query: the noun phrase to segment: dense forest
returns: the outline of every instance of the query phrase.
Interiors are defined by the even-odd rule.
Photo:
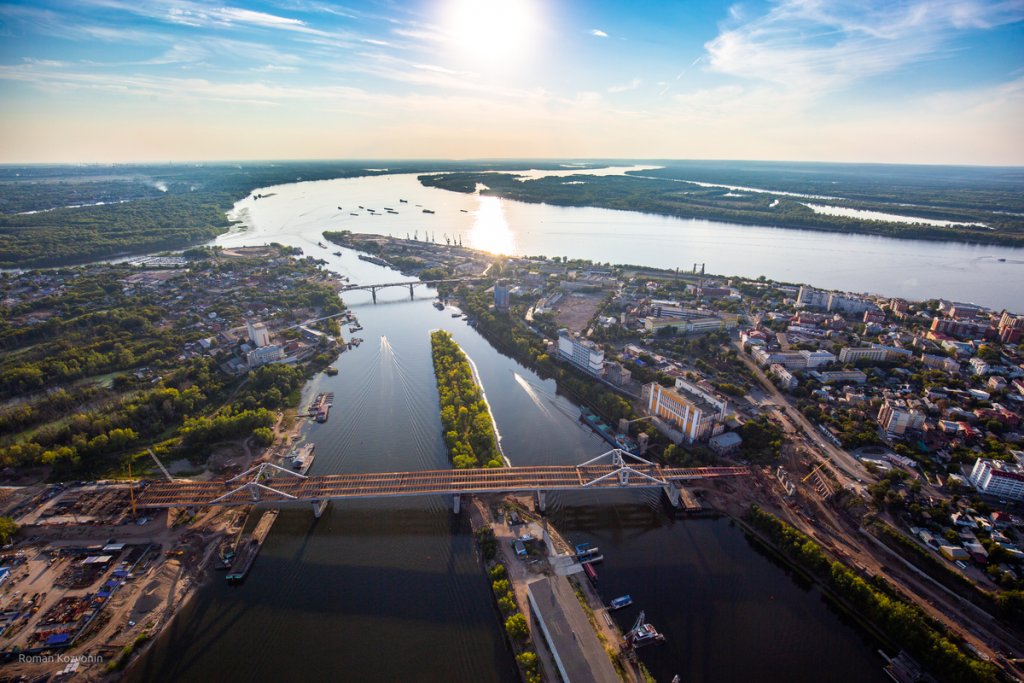
[[[546,177],[525,181],[513,174],[464,172],[420,176],[423,185],[462,192],[473,192],[479,182],[487,186],[483,193],[526,202],[570,206],[589,206],[698,219],[710,219],[733,223],[825,231],[882,235],[889,237],[957,241],[1024,246],[1024,203],[1020,199],[1024,185],[1024,173],[972,177],[971,183],[959,188],[950,181],[933,179],[929,176],[873,176],[871,168],[851,177],[841,186],[824,181],[795,180],[784,174],[778,177],[766,171],[759,173],[737,173],[735,169],[712,172],[686,167],[670,166],[659,170],[639,171],[621,176],[590,176]],[[920,223],[901,223],[816,213],[807,203],[964,223],[942,227]],[[706,183],[759,183],[756,187],[776,189],[778,194],[700,185]],[[815,198],[791,196],[791,192],[808,193],[828,192]]]
[[[468,359],[448,332],[439,330],[431,333],[432,356],[437,383],[444,436],[454,468],[460,469],[481,467],[503,467],[505,463],[499,449],[489,408],[473,375]]]

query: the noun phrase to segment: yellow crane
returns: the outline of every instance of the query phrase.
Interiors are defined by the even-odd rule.
[[[133,521],[137,518],[136,515],[136,505],[134,495],[134,490],[132,477],[131,470],[131,461],[129,458],[127,465],[128,465],[128,469],[129,489]]]
[[[821,462],[821,463],[811,470],[809,474],[801,480],[801,484],[802,483],[806,482],[813,474],[826,465],[825,461]]]

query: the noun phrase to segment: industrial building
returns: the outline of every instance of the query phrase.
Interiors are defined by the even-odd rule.
[[[664,387],[655,382],[644,386],[643,395],[646,400],[648,413],[659,417],[681,432],[684,439],[690,443],[707,440],[721,429],[728,410],[727,402],[707,391],[678,377],[673,388]]]

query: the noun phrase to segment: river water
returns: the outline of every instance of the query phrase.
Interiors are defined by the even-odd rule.
[[[129,676],[136,681],[220,681],[299,680],[507,682],[518,680],[484,576],[479,567],[465,515],[453,516],[447,497],[333,503],[318,522],[307,509],[286,510],[280,517],[244,585],[232,588],[219,577],[202,589]],[[659,682],[678,674],[686,681],[821,680],[825,671],[835,681],[884,681],[877,646],[833,611],[816,589],[802,584],[746,540],[726,519],[675,520],[651,492],[579,492],[549,495],[549,517],[570,541],[599,545],[604,556],[600,589],[606,599],[630,592],[637,605],[615,615],[626,628],[641,607],[669,640],[664,646],[642,650],[642,656]],[[345,296],[363,326],[363,345],[339,357],[337,377],[317,376],[304,392],[333,391],[337,397],[328,423],[310,425],[304,434],[318,444],[312,474],[448,468],[441,432],[429,344],[430,329],[448,329],[477,366],[501,436],[503,449],[513,465],[578,463],[607,451],[605,443],[578,421],[578,407],[556,393],[556,386],[497,352],[467,323],[431,307],[431,291],[418,288],[416,300],[401,288],[380,290],[376,306],[360,291]],[[314,246],[319,237],[311,219],[283,212],[288,217],[275,230],[259,217],[259,228],[220,239],[229,246],[275,241],[301,247],[327,260],[331,269],[364,283],[404,280],[398,273],[359,260],[347,249],[339,258]]]
[[[594,208],[556,207],[422,187],[413,174],[296,183],[258,190],[272,197],[239,201],[233,214],[248,224],[248,230],[219,237],[216,243],[225,245],[295,239],[312,254],[323,230],[341,230],[409,236],[462,239],[463,245],[510,255],[568,256],[601,262],[624,263],[687,270],[702,262],[709,273],[768,278],[826,288],[919,299],[942,298],[973,302],[996,309],[1019,310],[1024,299],[1024,249],[761,227]],[[375,215],[358,206],[375,209]],[[386,213],[385,206],[399,213]]]

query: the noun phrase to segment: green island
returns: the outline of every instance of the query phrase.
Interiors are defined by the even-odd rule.
[[[831,165],[799,173],[780,170],[756,172],[737,166],[716,166],[710,163],[657,162],[662,168],[604,176],[580,174],[563,177],[550,176],[530,179],[508,173],[463,172],[420,176],[422,185],[466,193],[474,192],[481,185],[480,193],[524,202],[576,207],[597,207],[686,218],[715,220],[730,223],[834,232],[879,235],[898,238],[955,241],[1016,246],[1024,245],[1024,223],[1015,170],[965,169],[957,176],[961,183],[953,187],[945,176],[912,176],[902,168],[893,169],[880,180],[878,173],[844,176],[844,168],[857,165]],[[816,213],[809,204],[951,222],[951,226]],[[758,187],[758,191],[743,191],[743,187]],[[842,176],[842,181],[827,180]]]
[[[149,446],[158,454],[200,462],[219,444],[253,438],[258,446],[271,442],[278,411],[297,408],[301,389],[312,372],[329,364],[338,351],[326,335],[316,342],[304,340],[296,329],[286,329],[297,320],[314,319],[343,311],[335,284],[312,260],[294,258],[291,248],[273,246],[226,253],[220,250],[195,250],[183,268],[142,269],[120,264],[0,275],[0,297],[18,296],[19,304],[0,309],[0,434],[0,467],[20,467],[37,477],[63,479],[120,474],[124,462],[142,457],[138,471],[152,464],[145,450]],[[246,359],[246,320],[263,321],[273,332],[276,343],[298,362],[249,366]],[[335,319],[313,324],[329,335],[338,333]]]
[[[481,467],[496,468],[506,466],[498,445],[489,408],[475,379],[467,357],[447,331],[438,330],[431,333],[432,356],[438,391],[445,442],[454,467],[460,469]]]

